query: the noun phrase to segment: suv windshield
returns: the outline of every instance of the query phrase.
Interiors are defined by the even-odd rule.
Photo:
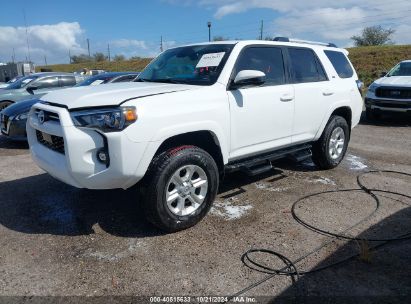
[[[214,44],[212,45],[202,45],[181,47],[168,50],[162,53],[148,65],[140,75],[136,81],[140,81],[174,83],[180,83],[198,85],[211,85],[216,82],[230,53],[235,44]]]
[[[390,71],[387,75],[388,76],[411,76],[411,62],[401,62]]]
[[[29,84],[29,83],[38,78],[38,76],[27,76],[22,78],[21,78],[14,82],[9,85],[5,88],[3,89],[10,90],[23,88]]]

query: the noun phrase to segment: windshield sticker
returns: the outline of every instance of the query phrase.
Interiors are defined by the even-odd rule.
[[[196,66],[196,68],[211,67],[215,67],[219,65],[225,54],[225,52],[220,52],[218,53],[214,53],[204,54]]]

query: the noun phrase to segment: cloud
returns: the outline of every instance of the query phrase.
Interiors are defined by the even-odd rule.
[[[411,9],[409,0],[365,0],[361,1],[355,0],[342,0],[338,1],[320,0],[303,1],[299,0],[202,0],[195,1],[182,0],[163,0],[173,4],[196,5],[214,11],[214,18],[220,19],[233,14],[241,14],[253,9],[271,9],[278,17],[266,23],[267,35],[280,35],[310,39],[324,39],[338,43],[343,46],[349,45],[351,36],[360,33],[365,26],[380,25],[393,28],[396,32],[393,38],[398,44],[410,43],[411,38],[409,34],[411,26],[411,20],[409,16]],[[223,34],[230,36],[229,31]]]
[[[110,43],[112,46],[120,48],[134,48],[147,49],[147,46],[145,41],[130,39],[117,39],[119,40],[115,40]]]
[[[29,26],[27,30],[30,48],[30,58],[36,62],[43,62],[45,55],[49,62],[61,62],[64,57],[68,62],[68,52],[70,49],[72,53],[84,52],[84,49],[80,46],[79,40],[82,36],[84,31],[78,22],[60,22],[60,23],[49,25],[37,25]],[[0,61],[10,61],[14,49],[17,60],[24,60],[28,56],[26,36],[26,27],[20,27],[0,26]]]

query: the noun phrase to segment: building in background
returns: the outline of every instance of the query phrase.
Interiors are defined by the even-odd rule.
[[[9,63],[5,65],[0,65],[0,82],[7,82],[17,76],[26,76],[35,72],[35,67],[33,63],[19,62],[17,63]]]

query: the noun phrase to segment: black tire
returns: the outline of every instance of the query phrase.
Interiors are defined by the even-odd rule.
[[[6,101],[2,101],[4,102],[0,102],[0,112],[4,109],[8,107],[8,106],[12,104],[12,102]]]
[[[206,151],[194,146],[180,146],[167,151],[160,154],[154,158],[140,186],[140,198],[142,199],[146,216],[150,222],[162,230],[169,232],[174,232],[186,229],[193,226],[202,220],[210,209],[217,193],[219,182],[219,172],[215,161]],[[181,168],[188,165],[194,165],[200,167],[206,174],[208,181],[208,188],[204,200],[196,210],[191,214],[182,216],[174,214],[167,205],[166,198],[166,191],[168,191],[168,184],[173,174]]]
[[[377,120],[375,119],[379,119],[381,118],[381,114],[378,112],[376,112],[376,111],[369,108],[366,108],[366,116],[367,120],[372,121]]]
[[[314,163],[321,169],[331,169],[336,167],[341,162],[345,155],[350,137],[350,130],[347,121],[343,117],[333,115],[329,120],[319,140],[313,145],[312,154],[312,158]],[[330,147],[330,139],[333,131],[340,127],[343,130],[345,138],[341,153],[336,159],[332,157],[329,151]]]

